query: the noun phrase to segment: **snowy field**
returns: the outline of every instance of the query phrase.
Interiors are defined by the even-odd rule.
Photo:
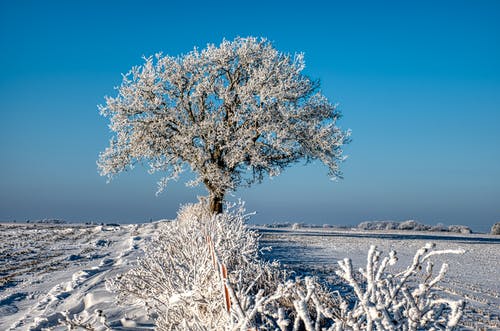
[[[67,325],[75,324],[92,326],[94,330],[110,328],[114,330],[148,330],[153,328],[153,322],[145,317],[145,312],[138,306],[119,307],[114,302],[114,294],[106,290],[105,279],[115,276],[130,268],[142,253],[142,249],[155,231],[157,223],[117,226],[56,225],[44,224],[0,224],[0,330],[40,330],[44,329],[67,330]],[[262,235],[262,245],[274,247],[265,257],[269,259],[277,259],[287,267],[301,273],[318,275],[335,286],[343,287],[334,274],[337,260],[350,257],[357,268],[363,266],[369,246],[376,245],[385,252],[395,248],[400,259],[396,267],[404,268],[408,265],[415,251],[428,242],[436,243],[438,249],[463,248],[467,252],[461,256],[448,255],[444,257],[450,265],[450,271],[440,286],[440,290],[450,297],[461,297],[467,300],[467,313],[463,321],[464,329],[477,330],[491,330],[500,329],[500,238],[488,235],[467,235],[443,233],[356,231],[352,230],[312,229],[295,230],[258,228]],[[65,325],[59,324],[59,320],[66,320]]]
[[[141,247],[154,231],[155,224],[142,225],[108,226],[47,225],[28,225],[0,224],[0,330],[40,330],[54,327],[59,319],[65,319],[64,312],[72,320],[91,325],[108,325],[115,330],[153,329],[152,321],[144,320],[145,311],[134,307],[119,307],[114,304],[114,296],[105,288],[105,279],[116,275],[130,268],[141,253]]]
[[[365,267],[367,252],[371,244],[387,253],[394,249],[398,254],[399,260],[396,266],[403,269],[410,264],[415,251],[429,242],[435,243],[437,249],[456,249],[461,248],[466,250],[465,255],[444,255],[441,260],[448,263],[450,268],[442,283],[437,287],[448,296],[455,298],[465,298],[467,302],[466,313],[462,321],[465,329],[478,330],[500,330],[500,237],[481,234],[457,234],[437,232],[433,233],[401,231],[372,231],[316,229],[288,230],[261,228],[262,244],[272,246],[271,255],[287,267],[302,273],[317,275],[335,284],[339,282],[334,272],[337,267],[337,261],[347,257],[351,258],[356,268]]]

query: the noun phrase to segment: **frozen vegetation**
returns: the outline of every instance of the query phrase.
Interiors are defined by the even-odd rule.
[[[493,236],[468,234],[348,230],[328,229],[295,229],[249,228],[244,224],[248,216],[239,204],[222,215],[210,216],[208,202],[184,206],[175,221],[123,226],[95,226],[51,224],[1,224],[0,297],[0,330],[65,330],[69,328],[95,330],[350,330],[386,329],[405,330],[428,329],[493,329],[499,327],[500,295],[498,280],[499,239]]]
[[[159,54],[148,58],[125,75],[116,97],[107,97],[99,111],[108,118],[114,135],[98,162],[101,173],[109,178],[140,163],[146,164],[150,171],[166,174],[159,184],[159,190],[187,169],[196,176],[190,185],[203,184],[210,194],[198,203],[182,206],[175,220],[136,225],[73,225],[54,220],[25,224],[0,224],[0,330],[151,330],[238,331],[261,330],[291,331],[388,330],[441,330],[495,328],[499,326],[498,250],[499,238],[473,235],[465,226],[430,227],[411,220],[403,222],[366,222],[351,230],[304,228],[299,222],[288,228],[249,228],[246,224],[248,217],[241,203],[222,209],[225,196],[240,186],[261,182],[265,176],[275,176],[292,164],[319,160],[326,166],[332,178],[341,177],[340,164],[345,158],[343,148],[350,140],[350,132],[336,125],[342,114],[321,92],[319,83],[302,73],[305,67],[303,54],[292,55],[280,52],[266,39],[238,38],[175,57]],[[453,233],[426,234],[428,230]]]
[[[225,40],[218,46],[211,44],[183,55],[173,56],[159,54],[146,58],[142,65],[133,67],[124,77],[116,97],[106,97],[106,103],[100,106],[101,114],[109,118],[110,128],[114,133],[108,148],[100,156],[98,163],[101,173],[110,178],[140,163],[146,164],[151,173],[158,172],[166,175],[159,183],[159,191],[163,190],[170,179],[178,179],[182,172],[189,170],[197,177],[187,185],[204,185],[209,193],[210,209],[220,214],[225,195],[239,187],[261,182],[266,176],[276,176],[289,166],[301,161],[319,160],[326,166],[332,178],[341,177],[340,163],[345,159],[342,147],[350,141],[350,131],[341,129],[337,123],[341,116],[340,110],[321,93],[319,81],[311,79],[302,72],[305,68],[304,54],[293,55],[277,51],[269,40],[251,37],[243,38],[238,37],[231,41]]]
[[[463,225],[452,225],[446,226],[441,224],[435,225],[428,225],[420,223],[414,220],[407,220],[402,222],[396,221],[366,221],[359,224],[354,228],[361,230],[390,230],[413,231],[444,232],[468,234],[472,233],[470,227]],[[320,228],[331,229],[335,228],[338,229],[347,229],[353,227],[347,226],[339,226],[327,224],[321,225],[308,224],[297,222],[277,222],[270,224],[260,225],[267,228],[281,228],[302,229],[300,228],[308,229]],[[495,225],[491,231],[494,234]],[[500,232],[500,227],[498,229]]]
[[[407,220],[402,222],[390,221],[368,221],[360,223],[357,227],[362,230],[401,230],[420,231],[443,232],[452,232],[466,234],[472,233],[471,229],[467,226],[461,225],[449,225],[451,226],[437,225],[433,226],[420,223],[414,220]]]

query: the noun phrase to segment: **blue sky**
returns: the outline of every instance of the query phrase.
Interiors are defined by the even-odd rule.
[[[292,167],[280,176],[248,189],[239,189],[234,196],[245,200],[250,211],[257,211],[254,222],[299,221],[312,223],[353,224],[366,220],[385,219],[401,220],[415,219],[425,223],[466,224],[479,231],[486,231],[500,216],[500,2],[496,1],[324,1],[290,2],[254,1],[245,3],[219,2],[195,2],[173,5],[158,1],[0,1],[0,8],[0,180],[0,220],[52,218],[132,222],[174,217],[180,204],[193,201],[205,190],[186,188],[181,181],[173,184],[159,197],[155,196],[157,176],[149,176],[141,166],[109,183],[98,175],[95,162],[111,136],[106,119],[99,116],[97,108],[121,81],[121,75],[142,61],[140,57],[161,51],[171,55],[189,52],[194,46],[202,47],[238,36],[261,36],[269,38],[280,51],[305,53],[306,74],[321,80],[323,93],[340,105],[344,115],[340,126],[353,129],[353,142],[345,149],[350,158],[343,164],[344,180],[331,182],[322,164]]]

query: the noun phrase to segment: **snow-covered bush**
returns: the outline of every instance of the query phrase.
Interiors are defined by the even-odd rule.
[[[430,229],[430,227],[426,225],[420,223],[414,220],[406,220],[408,221],[401,222],[398,227],[399,230],[405,230],[422,231],[426,231]]]
[[[359,224],[357,228],[361,230],[397,230],[416,231],[451,232],[464,234],[468,234],[472,233],[471,229],[467,226],[463,225],[451,225],[447,227],[441,224],[435,225],[437,226],[432,226],[420,223],[414,220],[407,220],[402,222],[390,221],[366,221]]]
[[[495,223],[492,227],[490,233],[494,235],[500,235],[500,222]]]
[[[355,299],[351,300],[341,296],[338,291],[327,291],[316,279],[308,277],[294,279],[278,285],[275,292],[266,297],[262,296],[256,301],[257,313],[267,319],[253,319],[265,322],[259,325],[233,324],[229,330],[284,330],[328,331],[351,330],[454,330],[463,315],[464,301],[439,298],[433,287],[444,277],[448,269],[447,263],[442,265],[436,276],[433,272],[435,267],[431,260],[433,256],[445,254],[462,254],[463,250],[432,250],[433,245],[429,244],[417,251],[410,266],[398,273],[390,269],[397,262],[396,252],[392,251],[388,256],[381,258],[381,253],[374,245],[369,249],[366,268],[354,272],[350,258],[339,261],[340,268],[336,273],[352,287]],[[288,302],[287,306],[282,304]]]
[[[448,231],[451,232],[463,234],[471,234],[472,232],[470,228],[470,227],[463,225],[452,225],[448,226]]]
[[[358,229],[363,230],[392,230],[397,229],[400,223],[399,222],[389,221],[367,221],[360,223],[357,227]]]
[[[233,294],[232,287],[228,281],[227,284],[232,302],[231,319],[225,330],[237,331],[260,330],[278,330],[282,331],[291,330],[297,331],[302,330],[310,331],[332,326],[339,313],[338,307],[341,302],[337,293],[332,293],[315,278],[307,277],[303,278],[298,277],[281,283],[274,284],[274,291],[266,295],[264,290],[260,289],[256,292]]]
[[[359,270],[362,280],[357,279],[350,258],[339,262],[340,269],[336,273],[347,281],[352,288],[357,298],[354,308],[350,309],[347,301],[342,304],[341,317],[336,325],[337,330],[450,330],[456,327],[463,314],[464,302],[460,300],[456,301],[439,298],[433,288],[435,284],[442,280],[448,269],[447,263],[442,265],[438,274],[434,275],[434,263],[430,260],[433,256],[445,254],[462,254],[463,250],[432,250],[433,245],[428,244],[416,252],[411,265],[401,272],[391,273],[389,268],[397,262],[396,251],[391,251],[388,256],[381,258],[381,252],[377,250],[375,246],[371,246],[368,255],[366,268]]]
[[[196,204],[187,205],[181,208],[176,221],[160,223],[158,234],[151,242],[144,257],[135,268],[108,282],[109,287],[117,291],[120,302],[138,301],[146,306],[151,316],[156,319],[156,330],[222,330],[231,331],[266,330],[292,331],[375,330],[453,329],[461,317],[463,310],[463,303],[438,298],[432,287],[445,276],[447,267],[444,263],[437,275],[433,275],[433,265],[430,261],[433,256],[448,253],[462,253],[454,250],[433,251],[430,245],[419,250],[408,269],[395,273],[392,266],[397,260],[395,251],[383,258],[374,246],[369,251],[366,269],[355,272],[349,259],[340,261],[337,273],[352,289],[352,295],[345,297],[313,277],[290,277],[275,264],[264,262],[260,259],[257,233],[247,228],[245,222],[247,217],[241,204],[228,208],[223,214],[213,215],[210,210],[208,201],[203,200]]]
[[[118,301],[125,303],[132,300],[144,304],[152,316],[156,318],[156,330],[223,330],[232,323],[229,311],[233,310],[226,283],[231,283],[233,295],[240,297],[245,294],[261,291],[261,295],[266,295],[279,283],[283,282],[283,274],[273,264],[262,262],[259,257],[257,234],[245,226],[246,217],[242,203],[222,214],[214,215],[210,212],[208,202],[203,199],[200,203],[185,205],[180,210],[176,221],[163,223],[145,253],[145,257],[139,261],[137,267],[108,282],[108,288],[118,291]],[[252,302],[241,302],[245,307],[250,306]]]
[[[449,231],[448,227],[441,223],[437,223],[439,224],[430,227],[429,231],[434,232],[444,232]]]

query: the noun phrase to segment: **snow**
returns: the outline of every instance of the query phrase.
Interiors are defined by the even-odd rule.
[[[65,331],[68,326],[60,325],[59,320],[66,320],[66,325],[91,325],[97,330],[103,330],[109,327],[114,330],[143,330],[154,329],[153,321],[149,320],[141,305],[118,306],[114,301],[116,295],[106,288],[105,280],[129,270],[143,254],[143,249],[161,224],[155,223],[119,226],[97,226],[62,224],[0,224],[0,330],[41,330],[46,327]],[[434,242],[439,250],[466,250],[464,255],[435,256],[436,260],[448,263],[450,269],[438,287],[444,295],[451,298],[466,298],[467,304],[464,319],[459,323],[466,329],[500,329],[500,265],[500,238],[491,235],[475,234],[429,233],[403,231],[373,231],[318,229],[279,229],[259,228],[262,245],[275,247],[265,256],[269,259],[277,259],[287,267],[304,274],[317,275],[333,283],[337,281],[338,261],[351,257],[354,271],[366,265],[366,256],[371,244],[388,254],[390,250],[396,250],[400,261],[393,267],[410,265],[415,251],[429,242]],[[172,293],[172,301],[181,299],[181,294]]]
[[[335,273],[337,262],[347,257],[351,258],[355,270],[366,265],[366,253],[372,244],[387,254],[392,250],[397,250],[398,264],[401,268],[410,265],[415,252],[429,242],[435,243],[437,249],[444,250],[465,249],[464,255],[454,255],[436,256],[434,261],[449,264],[449,270],[438,286],[445,296],[456,299],[465,299],[467,303],[464,319],[459,323],[477,330],[483,328],[491,329],[500,328],[500,262],[500,240],[498,236],[482,234],[459,234],[438,232],[388,231],[376,231],[316,229],[278,229],[260,228],[262,244],[274,247],[268,258],[276,258],[287,267],[307,274],[318,275],[334,283],[338,282]]]
[[[59,225],[49,224],[0,224],[0,330],[22,330],[29,329],[38,330],[58,324],[58,320],[67,318],[78,320],[79,324],[104,325],[100,320],[105,320],[114,329],[120,329],[125,325],[130,325],[129,319],[145,316],[145,312],[137,307],[117,307],[114,303],[114,295],[105,288],[105,279],[126,271],[141,254],[141,247],[148,239],[154,230],[155,224],[140,225],[112,226]],[[152,321],[140,319],[133,324],[139,326],[152,328]]]

